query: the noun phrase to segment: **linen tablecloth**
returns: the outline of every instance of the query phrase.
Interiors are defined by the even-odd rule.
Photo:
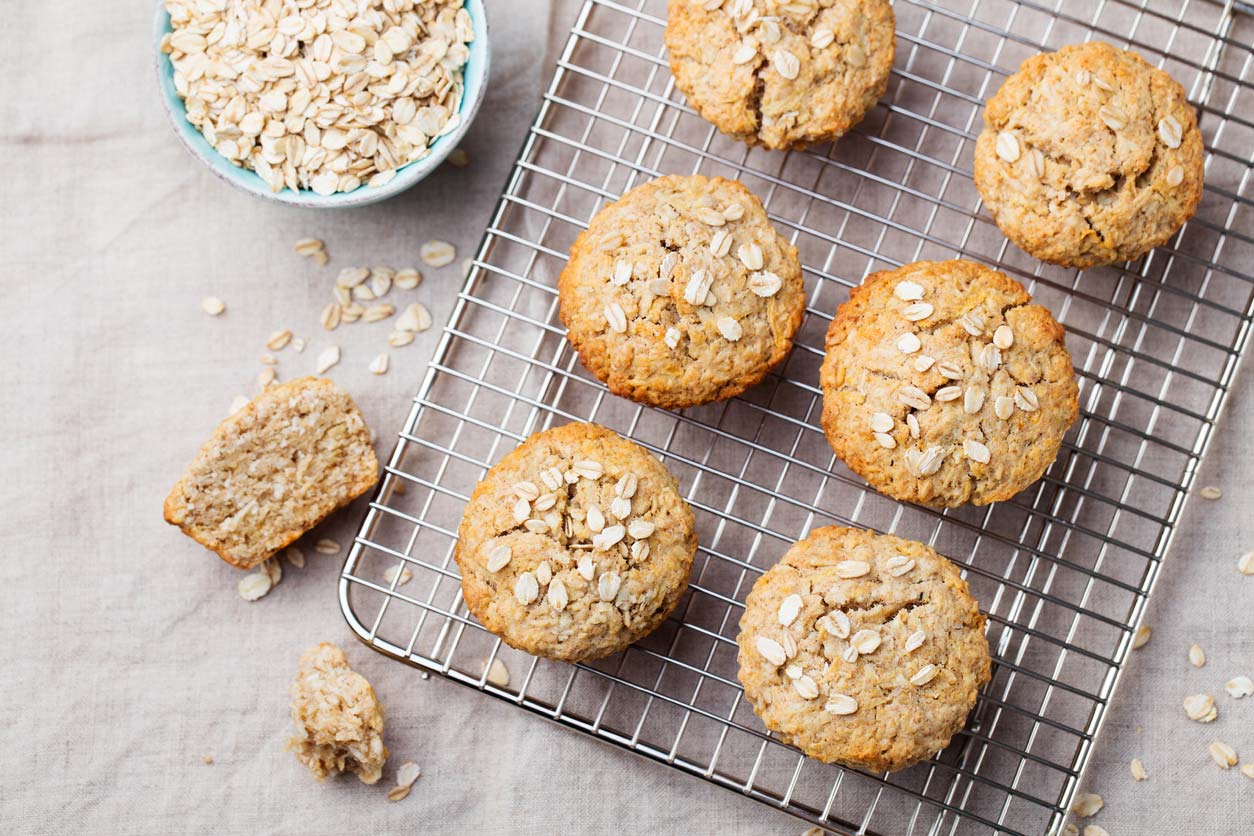
[[[782,813],[550,724],[480,694],[385,659],[354,642],[338,611],[334,583],[343,558],[313,554],[264,599],[248,604],[235,591],[240,574],[161,522],[163,496],[236,395],[255,393],[263,344],[271,331],[289,327],[310,341],[304,354],[281,351],[280,377],[312,373],[318,349],[335,342],[344,359],[330,374],[357,398],[385,456],[438,340],[438,327],[392,354],[392,371],[379,378],[366,371],[386,332],[368,326],[321,331],[316,323],[337,269],[357,265],[420,266],[427,280],[401,299],[424,301],[442,326],[461,284],[460,259],[472,253],[535,110],[578,4],[573,0],[489,0],[494,35],[490,97],[464,144],[472,164],[445,168],[403,197],[369,209],[321,213],[272,205],[233,190],[204,171],[176,142],[154,91],[151,1],[121,3],[10,3],[0,57],[0,146],[7,162],[0,193],[0,262],[3,266],[2,549],[0,694],[9,716],[0,729],[0,821],[13,833],[580,833],[799,833],[805,827]],[[1254,548],[1248,470],[1254,450],[1254,398],[1248,370],[1241,376],[1199,482],[1223,488],[1221,501],[1192,503],[1150,608],[1153,640],[1133,656],[1094,755],[1086,787],[1106,797],[1098,822],[1111,833],[1239,833],[1254,821],[1254,781],[1216,768],[1205,747],[1220,738],[1254,759],[1254,698],[1238,703],[1221,694],[1224,680],[1254,673],[1250,618],[1254,581],[1235,572],[1237,556]],[[340,643],[386,704],[392,767],[411,758],[424,770],[409,799],[397,803],[350,778],[317,784],[282,747],[289,730],[287,689],[300,650],[322,639]],[[1185,693],[1215,692],[1221,715],[1213,726],[1189,723],[1180,706]],[[459,260],[437,271],[419,265],[418,246],[431,238],[455,243]],[[304,236],[324,238],[333,261],[323,269],[293,254],[293,242]],[[319,533],[348,543],[361,517],[361,503],[333,518]],[[207,294],[224,299],[227,313],[211,319],[198,306]],[[1207,665],[1195,670],[1185,656],[1193,641],[1206,649]],[[1127,771],[1131,757],[1141,758],[1151,777],[1138,785]]]

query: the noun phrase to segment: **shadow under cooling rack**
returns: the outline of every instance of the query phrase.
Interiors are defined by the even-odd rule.
[[[356,634],[372,647],[573,728],[753,797],[827,828],[848,833],[1044,833],[1058,830],[1117,681],[1118,674],[1249,333],[1254,301],[1254,190],[1249,148],[1254,147],[1254,21],[1217,2],[1158,3],[896,2],[899,52],[888,93],[860,127],[838,143],[787,154],[747,148],[718,134],[686,105],[672,84],[662,43],[665,2],[585,3],[458,302],[340,578],[341,608]],[[818,425],[823,336],[835,310],[867,273],[915,260],[955,256],[995,264],[1018,278],[1064,325],[1081,384],[1081,417],[1045,478],[1009,502],[941,513],[880,497],[833,458]],[[831,523],[865,526],[926,542],[959,563],[987,617],[995,670],[965,731],[932,761],[900,773],[877,775],[820,764],[770,737],[744,701],[737,681],[734,640],[745,596],[755,579],[813,527]],[[809,302],[795,350],[776,375],[735,400],[672,414],[611,397],[576,361],[557,316],[555,282],[575,237],[604,203],[659,173],[698,173],[738,178],[761,198],[777,227],[800,248]],[[451,553],[464,502],[487,468],[532,432],[570,420],[595,420],[648,447],[674,472],[696,513],[700,543],[689,592],[670,622],[626,652],[596,664],[573,666],[536,659],[505,647],[467,615]],[[1022,59],[1041,50],[1095,37],[1133,48],[1181,81],[1198,111],[1207,147],[1207,189],[1199,212],[1168,245],[1131,264],[1080,273],[1039,263],[1011,247],[982,213],[969,171],[982,103]],[[511,673],[508,686],[490,684],[486,672],[499,657]],[[404,586],[385,573],[400,566],[413,574]]]

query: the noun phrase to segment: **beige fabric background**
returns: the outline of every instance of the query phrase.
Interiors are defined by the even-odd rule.
[[[304,355],[282,352],[281,377],[311,373],[317,351],[334,340],[344,348],[344,361],[331,375],[355,394],[386,453],[438,339],[438,329],[393,354],[393,371],[380,379],[365,372],[387,328],[360,325],[325,335],[316,322],[336,268],[358,264],[416,265],[419,243],[441,237],[470,255],[536,107],[577,2],[490,0],[495,37],[490,99],[466,142],[472,166],[445,169],[408,194],[379,207],[330,214],[277,207],[236,192],[204,172],[176,142],[156,97],[151,66],[151,2],[79,3],[8,3],[0,69],[0,146],[7,164],[0,191],[4,384],[1,391],[0,578],[0,697],[8,712],[0,731],[0,821],[12,833],[523,833],[799,833],[804,827],[782,813],[624,753],[371,653],[353,641],[336,607],[334,580],[342,559],[314,555],[261,602],[246,604],[234,591],[239,575],[161,522],[160,504],[169,486],[236,394],[256,392],[257,357],[269,332],[286,326],[311,340]],[[1236,555],[1254,547],[1249,511],[1254,395],[1248,368],[1239,382],[1199,483],[1223,486],[1224,500],[1192,503],[1149,613],[1155,637],[1133,660],[1096,751],[1087,784],[1107,799],[1098,821],[1111,833],[1239,833],[1254,823],[1254,781],[1216,769],[1204,747],[1218,737],[1254,759],[1254,698],[1237,704],[1221,693],[1226,678],[1254,671],[1250,619],[1254,580],[1235,573]],[[281,747],[288,730],[286,689],[300,650],[319,639],[340,642],[386,703],[394,762],[414,758],[425,770],[411,797],[398,805],[351,779],[317,785]],[[433,272],[412,295],[445,322],[461,280],[457,265]],[[1221,719],[1209,728],[1184,721],[1179,700],[1198,689],[1217,692]],[[292,242],[309,234],[326,239],[334,262],[322,271],[291,253]],[[347,543],[360,516],[359,506],[338,516],[321,532]],[[229,311],[212,320],[197,305],[209,293],[224,298]],[[1191,641],[1204,646],[1210,662],[1197,671],[1185,659]],[[1147,764],[1150,782],[1133,784],[1127,762],[1137,755]]]

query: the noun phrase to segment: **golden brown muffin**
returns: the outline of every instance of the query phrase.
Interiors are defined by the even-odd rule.
[[[588,423],[574,423],[534,434],[493,467],[475,489],[465,509],[454,556],[462,574],[463,596],[471,613],[509,645],[539,656],[570,661],[590,660],[616,653],[651,632],[673,611],[686,588],[697,543],[693,513],[680,494],[674,477],[645,449],[603,427]]]
[[[975,154],[975,182],[989,212],[1006,236],[1033,256],[1065,266],[1086,267],[1133,259],[1164,243],[1196,212],[1203,191],[1203,143],[1194,112],[1181,86],[1165,72],[1148,65],[1139,55],[1099,42],[1074,45],[1027,59],[988,102]]]
[[[796,249],[775,231],[758,199],[740,183],[716,177],[668,176],[640,185],[600,211],[576,241],[559,280],[560,314],[570,341],[585,366],[615,394],[658,407],[681,408],[733,397],[763,379],[787,354],[804,312],[805,296]]]
[[[893,63],[895,47],[894,14],[888,0],[832,0],[807,4],[777,0],[670,0],[665,38],[675,83],[698,113],[724,133],[748,143],[775,149],[799,148],[840,137],[859,122],[885,91]]]
[[[858,529],[827,527],[814,530],[756,582],[746,601],[738,638],[739,679],[756,714],[783,740],[819,760],[878,771],[902,769],[940,752],[963,725],[990,673],[989,649],[984,633],[985,620],[954,565],[921,543]]]
[[[1046,308],[1034,304],[1023,286],[996,270],[969,261],[919,262],[868,276],[839,309],[828,331],[820,381],[824,400],[822,424],[834,452],[877,490],[896,499],[944,507],[1005,501],[1040,478],[1056,457],[1064,435],[1078,415],[1078,387],[1062,329]]]
[[[328,379],[305,377],[271,387],[219,424],[164,502],[164,519],[241,570],[256,566],[304,534],[339,507],[344,506],[376,484],[378,465],[364,420],[349,395]]]

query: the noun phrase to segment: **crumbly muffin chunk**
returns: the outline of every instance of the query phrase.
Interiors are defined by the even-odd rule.
[[[975,182],[987,208],[1005,235],[1024,250],[1041,259],[1066,266],[1086,267],[1133,259],[1166,242],[1196,211],[1203,190],[1203,141],[1183,88],[1169,74],[1146,63],[1138,54],[1093,41],[1031,57],[1004,83],[987,105],[975,155]]]
[[[748,143],[775,149],[797,148],[837,138],[856,125],[886,90],[895,50],[894,15],[888,0],[813,0],[803,3],[780,0],[670,0],[665,39],[675,80],[691,105],[720,131]]]
[[[1078,389],[1063,329],[1046,308],[1034,304],[1022,285],[999,272],[973,261],[919,262],[869,276],[840,307],[828,331],[820,381],[824,399],[822,424],[835,454],[877,490],[897,499],[944,507],[987,504],[1009,498],[1038,479],[1055,459],[1064,434],[1078,416]]]
[[[339,507],[345,505],[376,484],[378,465],[364,420],[349,395],[329,380],[307,377],[270,387],[219,425],[164,501],[164,519],[239,569],[252,568],[291,543]]]
[[[321,643],[309,649],[301,656],[297,673],[291,685],[291,714],[296,734],[287,740],[286,748],[321,781],[333,773],[352,772],[365,784],[374,784],[380,778],[389,753],[383,743],[384,719],[383,709],[367,679],[351,670],[344,652],[331,643]]]
[[[756,582],[747,599],[738,640],[739,677],[755,713],[783,740],[819,760],[873,770],[897,770],[926,759],[945,748],[966,719],[990,673],[989,648],[983,632],[985,620],[954,565],[921,543],[858,529],[827,527],[814,530]]]
[[[615,653],[654,630],[673,611],[686,587],[697,543],[692,511],[680,495],[676,481],[660,462],[641,447],[596,424],[574,423],[534,434],[492,468],[475,489],[461,522],[455,556],[461,571],[463,595],[471,612],[490,630],[511,646],[541,656],[570,661],[595,659]]]
[[[740,183],[717,177],[667,176],[636,187],[598,213],[577,240],[559,280],[560,312],[571,342],[584,365],[617,395],[665,408],[680,408],[733,397],[758,382],[787,355],[804,312],[805,296],[796,249],[775,231],[758,199]]]

